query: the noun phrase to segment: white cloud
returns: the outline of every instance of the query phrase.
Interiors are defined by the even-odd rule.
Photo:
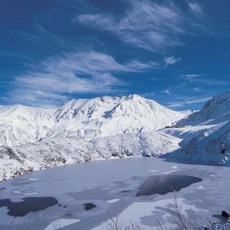
[[[198,14],[202,14],[203,12],[203,11],[200,5],[194,2],[192,3],[188,3],[189,8],[193,13]]]
[[[98,27],[116,34],[120,39],[127,43],[146,49],[153,51],[158,51],[165,48],[170,46],[181,45],[181,43],[178,39],[178,35],[184,32],[182,28],[183,19],[178,12],[173,6],[160,5],[148,0],[142,1],[137,0],[133,0],[131,3],[131,9],[127,11],[125,15],[119,19],[106,15],[101,15],[99,14],[95,15],[87,14],[78,16],[76,20],[78,22]]]
[[[164,60],[166,67],[168,65],[172,65],[177,63],[177,62],[181,61],[181,58],[176,58],[172,56],[173,57],[165,57]]]
[[[127,71],[134,72],[132,71],[137,72],[139,72],[145,70],[143,71],[150,69],[154,69],[159,67],[159,64],[155,62],[150,62],[144,63],[137,60],[134,60],[130,61],[130,62],[126,64]]]
[[[40,66],[34,66],[33,70],[23,75],[19,76],[15,79],[14,86],[15,90],[12,93],[11,98],[11,102],[18,103],[16,102],[24,100],[29,104],[38,104],[45,105],[61,103],[68,98],[67,94],[82,93],[95,93],[93,94],[101,93],[105,94],[107,93],[116,92],[118,86],[126,84],[113,75],[114,73],[121,72],[139,72],[146,71],[149,69],[156,68],[157,63],[153,62],[143,63],[137,60],[133,60],[124,64],[119,63],[111,56],[107,54],[95,52],[80,52],[78,53],[66,54],[63,56],[56,58],[49,59],[40,64]]]
[[[85,73],[92,75],[96,75],[100,73],[109,72],[138,72],[145,71],[148,69],[156,68],[159,65],[155,62],[148,62],[144,63],[137,60],[132,60],[124,64],[119,63],[111,56],[107,54],[96,52],[91,51],[89,52],[83,52],[68,54],[65,55],[60,58],[48,60],[49,61],[43,64],[47,70],[52,71],[60,72],[60,69],[65,70],[65,69],[77,72],[78,74]],[[58,64],[58,70],[56,68]]]

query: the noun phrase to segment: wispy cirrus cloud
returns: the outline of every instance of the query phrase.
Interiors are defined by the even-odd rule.
[[[103,30],[109,31],[117,35],[117,37],[125,42],[141,48],[153,51],[157,51],[161,50],[170,46],[181,45],[181,42],[178,38],[178,34],[184,33],[182,26],[183,22],[183,18],[175,7],[171,5],[161,5],[147,0],[143,1],[135,0],[131,2],[131,7],[123,16],[118,19],[112,16],[104,14],[86,14],[78,16],[75,21],[102,29]]]
[[[118,86],[125,85],[125,83],[113,75],[120,72],[142,72],[156,67],[159,65],[154,62],[143,63],[137,60],[132,60],[129,62],[122,64],[118,62],[111,56],[107,54],[90,51],[88,52],[82,52],[62,55],[61,57],[47,59],[38,66],[33,66],[32,70],[28,71],[26,74],[16,77],[14,83],[14,89],[11,93],[11,101],[15,103],[24,99],[27,101],[27,104],[47,105],[60,103],[67,99],[71,94],[82,93],[94,94],[101,93],[105,94],[107,93],[116,92]]]
[[[58,58],[52,58],[45,61],[42,65],[46,70],[51,71],[57,71],[53,67],[55,66],[61,69],[74,71],[78,73],[78,74],[85,73],[92,75],[97,75],[101,73],[108,72],[140,72],[145,71],[149,69],[156,68],[159,64],[155,62],[148,62],[144,63],[137,60],[132,60],[126,63],[122,64],[118,62],[110,55],[103,53],[91,51],[87,52],[68,53]]]

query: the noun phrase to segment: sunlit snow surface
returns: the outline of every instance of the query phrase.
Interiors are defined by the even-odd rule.
[[[220,216],[222,210],[228,210],[230,206],[229,192],[230,188],[229,178],[230,168],[224,167],[220,167],[178,164],[168,162],[155,158],[131,158],[129,159],[99,161],[66,166],[39,171],[24,175],[8,181],[0,183],[0,200],[9,199],[14,203],[23,201],[23,198],[30,197],[52,197],[58,201],[57,204],[38,211],[33,211],[22,217],[14,217],[7,214],[10,211],[5,207],[0,207],[0,214],[1,218],[0,225],[0,230],[28,230],[32,229],[43,230],[63,229],[68,230],[106,229],[106,227],[111,218],[118,216],[118,220],[125,225],[134,222],[146,229],[157,229],[157,225],[160,221],[163,225],[167,225],[171,217],[170,212],[175,196],[173,192],[162,195],[136,196],[140,186],[150,177],[164,174],[163,178],[168,175],[184,175],[197,177],[203,180],[193,184],[177,192],[177,200],[183,213],[199,225],[207,224],[210,219],[220,222],[223,221]],[[84,204],[95,204],[93,209],[86,210]]]

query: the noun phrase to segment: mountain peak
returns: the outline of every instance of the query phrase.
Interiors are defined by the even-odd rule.
[[[125,99],[129,100],[142,99],[146,99],[142,97],[139,95],[135,94],[131,94],[123,97],[125,97]]]
[[[215,96],[211,99],[204,105],[203,109],[210,109],[211,107],[218,106],[218,107],[222,105],[223,104],[230,103],[230,91],[226,91],[222,93],[216,96]]]
[[[111,97],[107,96],[90,99],[86,99],[72,100],[61,107],[59,109],[56,114],[58,123],[54,127],[50,133],[51,137],[69,136],[77,136],[91,138],[109,136],[130,132],[128,133],[136,133],[142,131],[151,131],[162,128],[175,122],[185,116],[183,113],[173,111],[164,107],[153,100],[149,100],[135,94],[131,95],[118,97]]]
[[[187,118],[183,120],[179,121],[179,123],[177,124],[184,125],[211,124],[216,124],[222,122],[229,121],[230,119],[230,91],[226,91],[222,93],[216,96],[215,96],[208,101],[201,110],[192,114]]]

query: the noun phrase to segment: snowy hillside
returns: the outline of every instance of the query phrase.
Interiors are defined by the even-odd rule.
[[[203,133],[197,137],[194,137],[183,149],[189,157],[190,159],[195,161],[199,161],[203,163],[215,165],[226,165],[230,166],[230,122],[225,122],[227,123],[222,123],[214,127]]]
[[[176,129],[174,128],[165,130],[165,132],[181,139],[180,145],[181,149],[174,152],[169,155],[169,157],[176,158],[185,159],[191,161],[198,162],[204,164],[219,165],[223,165],[230,166],[230,90],[214,97],[206,103],[202,110],[191,115],[187,118],[178,122],[177,124],[180,128]]]
[[[89,161],[90,160],[95,160],[99,158],[99,154],[94,150],[94,146],[88,142],[81,138],[67,138],[63,139],[55,138],[48,138],[34,143],[17,146],[12,148],[6,147],[0,147],[0,163],[1,167],[0,172],[0,180],[8,178],[19,175],[27,171],[31,171],[61,165],[72,163]]]
[[[34,142],[45,136],[46,136],[48,130],[53,126],[55,122],[54,115],[55,110],[49,109],[36,108],[20,105],[15,105],[11,106],[0,106],[0,146],[14,146],[27,143]]]
[[[82,138],[46,138],[40,141],[34,143],[22,145],[10,148],[8,147],[0,147],[0,170],[0,180],[12,177],[18,175],[27,171],[31,171],[66,164],[81,162],[85,162],[93,160],[113,158],[113,157],[120,158],[128,156],[157,156],[171,152],[179,147],[177,143],[181,140],[172,136],[159,132],[148,132],[150,133],[125,134],[103,138],[99,138],[89,141]]]
[[[207,125],[217,124],[221,122],[229,121],[230,119],[230,91],[227,91],[223,93],[214,97],[207,102],[201,110],[192,114],[186,118],[180,121],[179,121],[177,125],[201,125],[209,124]]]

